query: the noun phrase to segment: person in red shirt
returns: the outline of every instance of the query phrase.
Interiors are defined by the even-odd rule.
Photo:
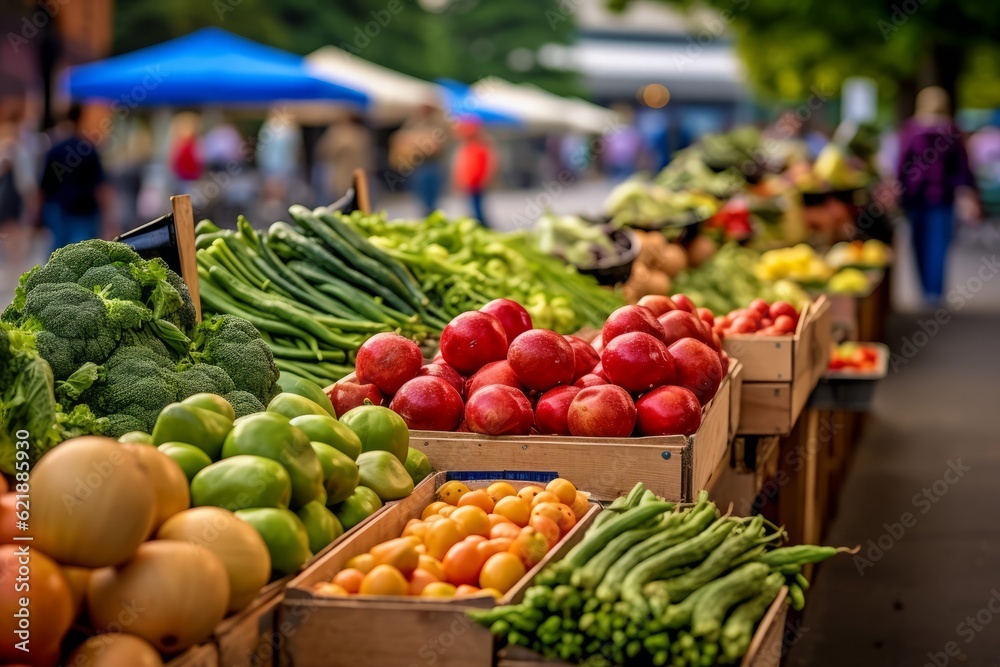
[[[454,167],[454,181],[457,189],[470,195],[473,216],[485,226],[489,226],[483,208],[483,192],[491,180],[495,171],[496,159],[493,147],[483,133],[478,122],[462,121],[457,125],[456,132],[461,142],[456,151]]]
[[[197,182],[201,177],[204,167],[199,142],[200,120],[196,114],[186,112],[177,115],[174,120],[172,129],[173,141],[171,148],[170,165],[176,182],[175,186],[179,193],[191,194]]]

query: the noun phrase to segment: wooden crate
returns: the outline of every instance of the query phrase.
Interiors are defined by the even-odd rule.
[[[487,597],[432,601],[407,597],[368,597],[326,598],[314,596],[310,589],[314,584],[331,579],[353,557],[384,541],[398,537],[409,520],[415,517],[434,499],[436,491],[450,476],[442,471],[422,482],[410,495],[318,560],[291,582],[279,610],[278,665],[291,667],[377,665],[381,667],[409,667],[414,664],[433,664],[439,667],[491,667],[494,659],[494,639],[487,629],[476,624],[464,613],[470,609],[494,606],[495,602]],[[505,604],[518,602],[534,576],[550,562],[563,556],[582,536],[599,511],[598,504],[593,504],[590,511],[544,559],[499,601]],[[484,488],[495,479],[466,482],[470,488]],[[528,482],[509,480],[516,487],[526,486]]]
[[[716,396],[705,407],[701,426],[694,436],[664,436],[615,438],[590,438],[566,436],[488,436],[479,434],[411,430],[411,446],[424,452],[436,470],[458,469],[487,471],[493,477],[511,477],[522,471],[542,471],[554,473],[567,478],[599,499],[612,499],[628,492],[640,481],[667,500],[686,501],[694,497],[708,482],[728,449],[732,376],[740,367],[737,362],[723,381]]]
[[[228,664],[220,661],[219,653],[217,647],[213,644],[209,643],[189,648],[166,663],[166,667],[228,667]]]
[[[784,629],[789,603],[787,595],[787,588],[783,587],[757,627],[746,654],[740,663],[741,667],[779,667],[783,652]],[[500,651],[498,667],[573,667],[570,663],[558,660],[546,659],[534,651],[521,647],[510,647]]]
[[[730,395],[730,416],[728,434],[728,439],[731,443],[736,435],[740,423],[742,406],[742,391],[744,376],[744,368],[742,363],[736,358],[731,358],[730,364],[731,366],[729,375]]]
[[[786,435],[791,432],[812,391],[829,365],[831,337],[830,301],[822,295],[817,301],[804,307],[794,336],[775,336],[733,335],[725,339],[724,346],[728,353],[740,359],[743,366],[743,377],[738,434],[777,434]]]

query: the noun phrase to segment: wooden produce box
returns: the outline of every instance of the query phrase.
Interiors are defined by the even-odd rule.
[[[175,657],[166,663],[166,667],[221,667],[227,663],[220,663],[219,652],[214,644],[209,643],[192,647]]]
[[[746,654],[740,663],[741,667],[779,667],[782,658],[784,629],[789,603],[787,595],[787,588],[783,587],[757,627]],[[547,659],[535,652],[518,646],[502,649],[499,654],[498,667],[573,667],[570,663],[559,660]]]
[[[415,664],[433,664],[437,667],[492,667],[494,659],[494,639],[487,629],[473,622],[465,613],[468,609],[494,606],[496,602],[489,596],[435,601],[409,597],[354,596],[341,598],[316,597],[310,590],[314,584],[332,579],[351,557],[366,552],[377,544],[399,536],[410,519],[419,517],[424,507],[434,500],[438,488],[451,478],[449,473],[439,472],[424,480],[411,495],[393,506],[315,562],[290,583],[279,609],[278,665],[286,667],[355,667],[362,664],[383,667],[409,667]],[[563,556],[581,537],[600,510],[594,502],[590,510],[552,551],[501,599],[502,604],[518,603],[535,576],[550,562]],[[484,488],[498,479],[467,481],[469,488]],[[529,482],[507,480],[518,489]]]
[[[627,493],[640,481],[656,493],[672,501],[689,501],[705,486],[728,451],[734,371],[738,378],[740,363],[734,363],[715,396],[704,408],[702,424],[694,436],[659,436],[616,438],[591,438],[567,436],[490,436],[467,432],[411,431],[410,446],[425,453],[435,470],[473,470],[488,471],[496,476],[515,478],[520,471],[545,471],[567,478],[599,500],[610,500]]]
[[[743,366],[740,418],[737,434],[789,434],[813,390],[828,367],[830,356],[831,332],[830,302],[824,295],[803,308],[794,336],[731,335],[724,338],[723,345],[728,354],[739,359]]]

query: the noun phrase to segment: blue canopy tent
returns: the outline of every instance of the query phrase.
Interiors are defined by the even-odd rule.
[[[69,71],[66,83],[70,97],[75,100],[102,100],[129,106],[270,105],[283,100],[337,100],[364,107],[368,99],[364,93],[313,75],[302,57],[254,42],[217,28],[206,28],[180,38],[106,60],[75,67]]]
[[[460,82],[449,79],[438,79],[437,82],[441,88],[442,96],[447,113],[457,120],[471,120],[478,121],[487,126],[518,127],[522,125],[521,120],[508,112],[492,107],[481,98],[474,89]]]

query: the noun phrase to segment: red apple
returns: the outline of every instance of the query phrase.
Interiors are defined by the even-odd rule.
[[[417,377],[429,376],[442,378],[454,387],[458,391],[460,395],[464,395],[465,383],[465,379],[453,368],[441,359],[439,363],[432,363],[424,366],[417,372]]]
[[[695,306],[689,297],[683,294],[676,294],[671,297],[678,309],[684,311],[691,313],[695,313]]]
[[[600,354],[588,343],[578,336],[568,335],[563,337],[569,342],[573,349],[574,353],[574,374],[573,381],[575,381],[584,375],[591,373],[593,369],[600,361]]]
[[[532,329],[532,321],[530,315],[522,305],[512,300],[504,298],[500,298],[489,302],[480,308],[480,312],[491,314],[499,320],[504,329],[508,343],[512,341],[520,334]]]
[[[456,316],[443,330],[440,341],[440,349],[446,362],[462,375],[469,376],[490,362],[505,359],[508,346],[508,342],[503,326],[497,318],[490,314],[476,311],[469,311]]]
[[[591,343],[591,345],[594,349],[594,350],[600,354],[604,348],[604,343],[602,334],[598,334]]]
[[[340,381],[325,391],[331,400],[337,415],[342,415],[354,408],[363,405],[366,399],[375,405],[382,405],[383,397],[376,386],[372,384],[359,384],[355,382]]]
[[[395,333],[378,333],[363,343],[358,350],[356,360],[356,374],[360,384],[374,384],[382,394],[393,395],[403,384],[416,376],[423,363],[422,354],[415,342]]]
[[[469,397],[465,407],[465,423],[470,431],[490,435],[526,435],[530,433],[534,419],[531,404],[521,391],[505,385],[488,385],[477,391]]]
[[[489,385],[500,384],[509,386],[523,392],[525,388],[506,360],[490,362],[466,380],[465,387],[466,400],[480,389]]]
[[[702,416],[702,408],[696,396],[687,388],[676,386],[664,386],[653,390],[641,397],[636,403],[638,431],[645,436],[672,435],[681,435],[686,436],[694,434],[700,425]]]
[[[675,375],[675,384],[690,389],[702,404],[707,403],[716,393],[722,381],[723,373],[719,355],[707,345],[693,338],[684,338],[669,346],[668,352],[674,363]]]
[[[663,340],[665,344],[669,345],[685,337],[691,337],[706,343],[710,337],[700,318],[693,314],[682,310],[675,310],[667,313],[660,317],[659,321],[663,327],[664,335]]]
[[[636,412],[635,404],[626,390],[616,385],[609,384],[582,389],[573,399],[567,417],[568,426],[571,434],[575,436],[602,437],[625,437],[630,436],[635,426]]]
[[[614,311],[607,319],[602,330],[602,342],[605,347],[616,337],[625,333],[636,332],[641,332],[649,334],[661,340],[664,338],[663,328],[649,309],[641,306],[625,306]]]
[[[730,333],[739,334],[745,334],[752,333],[758,330],[758,324],[751,316],[741,315],[734,319],[729,328]]]
[[[567,423],[567,418],[570,405],[573,399],[582,389],[575,386],[558,386],[547,391],[540,396],[535,407],[535,427],[540,434],[561,435],[571,435]]]
[[[599,363],[590,373],[596,375],[607,382],[610,382],[607,377],[606,373],[605,373],[603,368],[603,364]]]
[[[570,343],[562,336],[552,331],[544,329],[533,329],[518,336],[510,345],[507,356],[508,363],[522,383],[529,388],[536,391],[545,391],[555,386],[571,384],[574,378],[575,368],[574,350]]]
[[[656,318],[670,311],[677,309],[677,306],[669,296],[663,295],[646,295],[639,299],[637,305],[648,308],[653,313]]]
[[[441,377],[423,376],[414,378],[403,385],[392,399],[389,408],[401,416],[411,430],[420,430],[453,431],[461,421],[465,409],[459,392],[447,381]]]
[[[617,337],[610,342],[602,355],[601,363],[609,380],[633,394],[640,394],[656,387],[671,383],[674,377],[673,363],[664,344],[649,334],[638,332],[631,332]]]
[[[701,307],[696,309],[696,315],[701,319],[711,328],[715,323],[715,318],[714,314],[710,309]]]
[[[798,317],[798,313],[792,305],[784,301],[775,301],[770,307],[769,314],[772,319],[776,321],[779,316],[784,315],[789,317],[797,323]]]
[[[577,380],[575,382],[573,386],[583,388],[600,385],[609,384],[609,382],[603,377],[591,373],[583,376]]]
[[[774,328],[778,334],[789,334],[794,333],[797,323],[792,317],[782,314],[775,319],[773,324]]]
[[[770,317],[770,306],[764,299],[756,298],[749,304],[748,309],[757,313],[762,317]]]

